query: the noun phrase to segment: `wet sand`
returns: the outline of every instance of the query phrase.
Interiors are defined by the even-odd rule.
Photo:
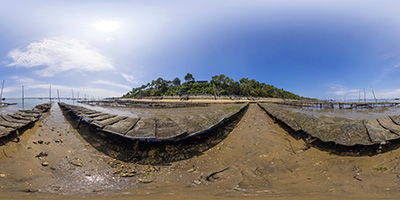
[[[15,141],[0,146],[0,199],[78,199],[82,198],[89,199],[212,199],[244,198],[281,199],[374,199],[383,198],[396,199],[400,194],[400,168],[399,149],[373,156],[354,157],[333,155],[315,148],[306,149],[304,141],[295,139],[279,126],[255,104],[251,104],[247,112],[225,140],[202,154],[189,159],[170,163],[162,166],[139,165],[116,160],[98,151],[90,144],[67,122],[57,104],[53,104],[51,111],[22,135],[19,142]],[[42,166],[43,162],[48,162],[48,166]]]

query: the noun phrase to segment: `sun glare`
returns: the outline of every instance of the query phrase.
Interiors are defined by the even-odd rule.
[[[114,31],[120,28],[120,23],[116,21],[108,20],[102,20],[104,21],[100,21],[94,24],[94,27],[99,31],[105,32],[109,32]]]

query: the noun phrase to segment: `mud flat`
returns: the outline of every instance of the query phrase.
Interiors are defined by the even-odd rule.
[[[345,146],[366,145],[385,144],[392,140],[396,140],[400,138],[400,116],[389,116],[376,119],[355,120],[342,117],[334,117],[327,115],[316,116],[295,111],[284,105],[263,103],[259,104],[266,112],[295,131],[302,131],[325,142],[333,142],[336,144]]]
[[[10,142],[0,147],[0,199],[137,199],[261,199],[396,199],[400,194],[399,186],[400,180],[400,148],[372,156],[339,156],[312,147],[307,149],[303,140],[294,138],[277,124],[257,104],[250,104],[240,121],[230,128],[230,132],[213,146],[197,155],[161,165],[144,165],[111,157],[100,151],[96,143],[89,143],[85,135],[84,122],[76,130],[77,119],[74,124],[67,120],[58,106],[53,106],[49,114],[44,115],[33,127],[25,132],[18,143]],[[48,166],[42,166],[43,162],[48,162]],[[185,146],[178,147],[179,150],[184,150]],[[43,141],[42,145],[37,141]]]
[[[39,104],[41,105],[37,105],[34,109],[30,110],[20,110],[12,114],[6,114],[0,115],[0,140],[4,142],[3,143],[7,141],[7,138],[10,139],[10,137],[15,136],[15,134],[19,135],[20,130],[24,129],[26,127],[39,119],[43,113],[48,111],[52,105],[48,104]]]

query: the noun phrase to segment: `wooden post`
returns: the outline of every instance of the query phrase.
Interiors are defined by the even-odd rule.
[[[72,96],[72,100],[74,105],[75,100],[74,102],[74,95],[73,88],[71,88]]]
[[[4,85],[5,80],[3,80],[1,91],[0,96],[0,104],[2,100],[3,91]]]
[[[376,97],[372,88],[372,86],[370,86],[372,92],[375,100],[376,103],[377,101]]]
[[[50,105],[52,101],[51,96],[51,85],[50,83],[49,90],[49,95]]]
[[[365,88],[363,88],[364,92],[364,103],[366,103],[366,97]]]
[[[22,108],[24,108],[24,86],[22,86]]]
[[[58,101],[59,103],[60,101],[59,90],[57,88]]]

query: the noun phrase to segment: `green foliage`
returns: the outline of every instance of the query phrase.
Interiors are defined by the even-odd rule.
[[[186,82],[182,83],[179,78],[175,78],[174,80],[170,81],[160,78],[144,85],[133,89],[123,96],[123,98],[136,98],[152,96],[177,96],[189,94],[192,95],[203,94],[230,95],[241,96],[264,97],[276,98],[297,99],[307,99],[305,98],[282,89],[277,88],[272,85],[261,83],[253,79],[243,78],[238,82],[224,75],[224,74],[213,76],[210,82],[195,82],[195,79],[192,74],[187,73],[184,78]]]
[[[188,82],[194,82],[195,80],[192,74],[191,73],[187,73],[184,78],[185,81]]]

